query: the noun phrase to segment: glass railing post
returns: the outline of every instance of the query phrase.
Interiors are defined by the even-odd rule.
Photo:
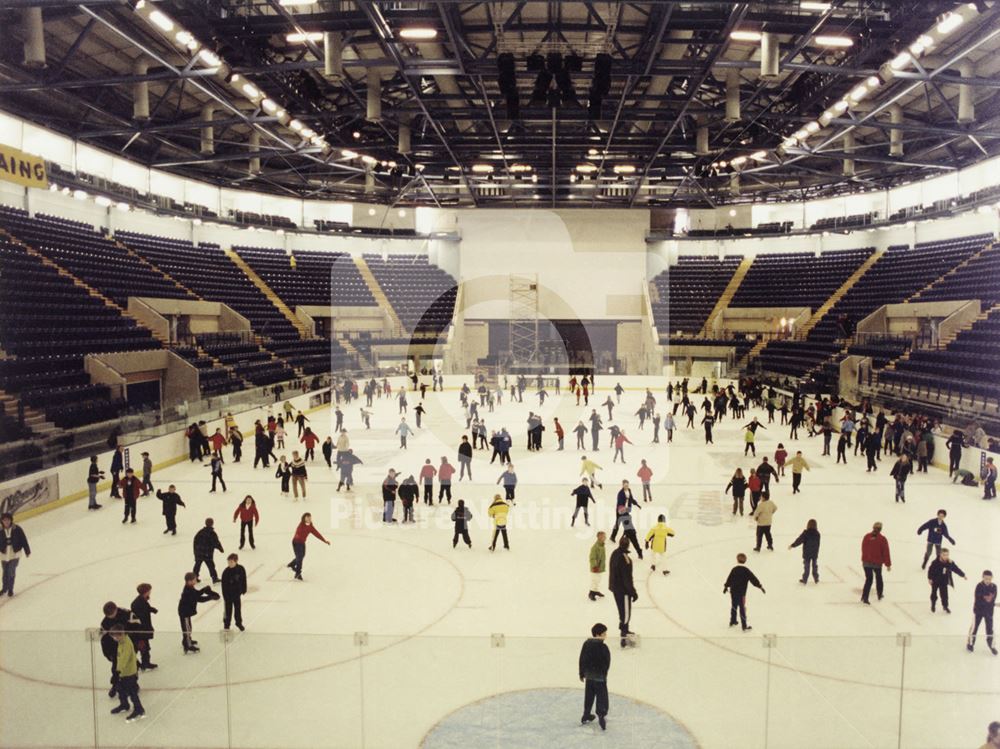
[[[233,639],[233,633],[229,630],[224,629],[220,631],[220,637],[222,641],[224,660],[224,678],[226,697],[227,737],[227,749],[232,749],[233,743],[233,736],[232,727],[233,723],[231,693],[230,649],[230,644]]]
[[[366,722],[367,718],[366,703],[365,674],[365,651],[368,646],[369,640],[367,632],[355,632],[354,637],[354,644],[358,651],[359,673],[360,712],[359,716],[360,730],[360,748],[363,749],[367,746],[367,739]]]
[[[92,706],[93,730],[93,745],[95,749],[99,748],[99,740],[97,695],[97,691],[95,643],[99,643],[100,637],[100,633],[99,629],[89,628],[84,632],[89,645]]]
[[[771,700],[771,684],[772,654],[773,650],[777,645],[777,634],[764,634],[762,644],[766,651],[765,694],[763,736],[763,747],[766,749],[769,745],[769,724]]]
[[[899,697],[899,709],[897,729],[897,748],[902,749],[905,684],[906,651],[911,642],[911,637],[910,633],[897,633],[896,640],[897,646],[901,648],[900,676]]]

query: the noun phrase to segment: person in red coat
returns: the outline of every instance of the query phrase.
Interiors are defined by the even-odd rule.
[[[208,440],[210,444],[214,455],[222,460],[222,449],[227,443],[226,435],[222,434],[221,429],[216,429],[215,432]]]
[[[136,523],[136,511],[137,499],[143,491],[142,481],[136,477],[132,468],[127,468],[125,475],[119,482],[119,486],[124,503],[124,514],[122,522],[124,524],[131,519],[131,523]]]
[[[324,543],[330,546],[330,542],[325,539],[316,529],[313,525],[310,513],[304,513],[293,537],[292,542],[295,558],[286,566],[294,571],[296,580],[302,580],[302,569],[306,548],[306,541],[310,535],[314,535]]]
[[[558,418],[554,418],[554,424],[555,432],[558,442],[558,450],[564,450],[564,440],[565,434],[564,429],[560,422]]]
[[[863,537],[861,548],[862,563],[865,575],[865,582],[862,593],[861,602],[869,605],[869,596],[874,578],[877,596],[880,601],[883,597],[883,589],[882,566],[884,565],[887,571],[891,571],[891,559],[888,541],[882,534],[882,522],[876,522],[873,526],[872,532]]]
[[[306,446],[304,460],[315,460],[314,450],[315,446],[319,443],[320,439],[316,434],[312,432],[310,428],[306,426],[304,433],[300,439],[300,442]]]
[[[234,524],[239,519],[241,523],[240,534],[240,544],[239,549],[243,550],[245,543],[247,533],[249,537],[250,548],[255,549],[255,545],[253,533],[253,529],[255,525],[259,524],[259,513],[254,499],[251,495],[247,495],[244,500],[239,504],[234,512],[233,519]]]
[[[453,465],[449,463],[446,457],[441,456],[441,464],[438,469],[439,489],[438,500],[439,504],[446,496],[449,505],[451,502],[452,496],[451,489],[452,479],[455,469]]]
[[[434,477],[438,474],[437,469],[431,464],[431,460],[428,457],[422,467],[419,476],[423,485],[424,504],[433,505],[433,485]]]

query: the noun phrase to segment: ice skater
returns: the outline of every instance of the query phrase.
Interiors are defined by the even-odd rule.
[[[229,630],[231,622],[235,622],[236,626],[240,631],[244,631],[242,616],[242,597],[247,591],[247,577],[245,568],[239,564],[238,554],[232,553],[227,556],[227,567],[222,571],[221,582],[222,596],[224,603],[224,613],[223,624],[225,630]]]
[[[938,597],[940,596],[942,607],[945,612],[950,614],[949,603],[949,587],[954,587],[953,574],[965,579],[966,575],[950,558],[950,553],[948,549],[940,549],[937,558],[931,563],[927,573],[928,581],[931,587],[931,613],[935,612]]]
[[[774,513],[778,510],[777,506],[770,498],[770,493],[765,489],[762,495],[762,500],[755,509],[751,516],[756,522],[756,543],[754,551],[758,553],[761,549],[762,540],[766,539],[768,550],[774,551],[771,530],[771,526]]]
[[[251,549],[255,549],[254,534],[253,536],[254,527],[259,524],[259,512],[254,498],[250,495],[246,495],[245,499],[236,508],[233,515],[233,523],[240,521],[240,540],[239,549],[243,550],[248,535]]]
[[[807,584],[810,570],[815,584],[819,583],[818,569],[818,559],[821,537],[816,519],[809,519],[806,527],[789,547],[789,550],[802,545],[803,574],[800,580],[801,584]]]
[[[287,461],[286,456],[282,455],[276,470],[275,477],[280,479],[280,492],[282,496],[288,496],[290,492],[290,482],[292,474],[292,470]]]
[[[644,502],[653,502],[650,483],[653,474],[652,470],[648,467],[646,459],[642,459],[640,467],[636,474],[640,481],[642,486],[642,494]]]
[[[610,651],[605,642],[607,635],[607,627],[601,623],[595,623],[591,629],[591,636],[582,646],[579,658],[579,678],[585,684],[584,707],[581,723],[585,724],[595,720],[595,714],[592,710],[596,706],[596,717],[602,730],[606,730],[606,719],[609,709],[609,702],[607,684],[607,677],[611,661]]]
[[[618,530],[623,521],[623,516],[630,513],[632,506],[640,507],[639,503],[635,501],[628,480],[623,480],[622,485],[616,496],[616,521],[610,537],[613,543],[616,538]],[[642,557],[641,550],[638,556]],[[636,547],[638,550],[638,543]]]
[[[136,521],[137,500],[142,492],[142,484],[139,478],[135,476],[132,467],[125,470],[125,475],[120,482],[120,489],[124,507],[124,512],[122,524],[124,524],[130,520],[133,525]]]
[[[139,668],[143,670],[154,670],[159,666],[151,661],[151,641],[154,636],[154,629],[151,617],[159,611],[150,602],[152,587],[149,583],[141,583],[136,587],[137,595],[129,607],[135,622],[130,634],[140,659]]]
[[[592,601],[596,601],[599,598],[603,598],[604,594],[600,592],[602,585],[603,576],[606,569],[606,552],[605,543],[606,535],[604,531],[599,531],[596,536],[596,540],[590,549],[588,557],[589,567],[591,578],[591,588],[588,594],[588,598]]]
[[[633,579],[633,566],[629,551],[629,538],[623,537],[619,542],[617,547],[610,556],[609,587],[614,597],[619,617],[620,644],[623,649],[633,643],[628,637],[635,634],[630,630],[631,606],[638,598]]]
[[[472,548],[468,525],[472,518],[472,512],[466,507],[463,499],[459,499],[455,509],[450,518],[454,524],[453,548],[457,547],[458,541],[460,537],[470,549]]]
[[[656,571],[657,565],[666,554],[667,546],[667,538],[675,536],[675,531],[666,524],[666,515],[660,514],[656,525],[651,528],[647,534],[645,540],[645,548],[652,550],[653,557],[652,559],[651,570]],[[665,576],[671,573],[668,569],[663,568],[661,573]]]
[[[13,597],[15,584],[16,572],[22,552],[26,558],[32,554],[26,535],[21,527],[15,524],[11,513],[5,512],[0,517],[0,568],[2,568],[2,587],[0,587],[0,596],[5,594],[9,597]]]
[[[470,482],[473,478],[471,468],[473,449],[466,435],[462,435],[460,446],[458,447],[457,458],[460,469],[459,482],[463,479],[467,472]],[[500,451],[499,446],[495,450],[494,458]]]
[[[723,594],[729,593],[731,600],[729,627],[736,626],[738,613],[739,621],[744,632],[752,630],[747,619],[746,595],[748,588],[751,584],[766,595],[766,591],[756,576],[745,565],[747,558],[744,553],[738,553],[737,558],[737,565],[732,568],[724,584]]]
[[[204,527],[198,531],[194,537],[193,544],[195,561],[193,571],[199,583],[200,581],[199,574],[202,564],[205,564],[211,576],[212,583],[216,585],[219,581],[214,562],[214,553],[217,549],[221,553],[225,553],[214,527],[214,519],[210,517],[205,519]]]
[[[213,455],[211,458],[209,467],[211,472],[212,484],[210,493],[216,492],[216,487],[217,483],[221,484],[224,493],[227,489],[223,476],[223,462],[221,456]]]
[[[724,489],[724,493],[728,492],[732,489],[733,503],[732,513],[735,517],[737,510],[742,517],[744,513],[744,502],[747,486],[747,482],[740,468],[736,468],[734,474]]]
[[[145,711],[139,697],[138,666],[135,649],[132,641],[125,631],[125,627],[121,624],[116,624],[111,627],[110,636],[116,643],[115,666],[118,673],[118,682],[117,693],[119,700],[119,705],[111,710],[111,714],[118,714],[129,710],[131,701],[131,712],[125,720],[130,723],[145,717]]]
[[[596,480],[596,471],[603,470],[601,466],[595,462],[590,460],[584,455],[581,459],[580,477],[586,476],[590,481],[592,486],[596,485],[598,488],[603,489],[603,485]]]
[[[151,480],[151,476],[153,469],[153,465],[148,452],[141,452],[142,462],[142,487],[143,491],[142,496],[148,496],[153,490],[153,486]]]
[[[861,602],[866,605],[870,604],[869,598],[872,585],[874,579],[878,601],[883,598],[883,584],[882,569],[884,565],[887,571],[891,571],[891,561],[889,544],[882,532],[883,525],[880,521],[873,524],[872,532],[867,534],[863,538],[861,548],[861,558],[865,576],[865,581],[862,593]]]
[[[182,633],[182,645],[185,654],[200,652],[197,641],[193,639],[193,619],[197,614],[197,604],[218,599],[221,597],[208,586],[199,589],[195,587],[198,581],[197,576],[194,572],[187,572],[184,577],[184,584],[178,606],[178,612]]]
[[[575,521],[579,512],[583,511],[585,524],[589,527],[589,503],[597,503],[593,495],[592,490],[586,479],[583,479],[579,485],[569,493],[575,497],[576,503],[574,511],[571,520],[571,527],[575,526]]]
[[[286,565],[295,573],[294,579],[302,581],[303,562],[306,551],[306,541],[311,534],[329,546],[330,544],[315,527],[312,522],[311,513],[304,513],[301,517],[300,521],[293,536],[292,543],[294,559]]]
[[[921,568],[925,570],[933,550],[935,558],[941,553],[942,539],[946,539],[953,545],[957,544],[950,535],[945,520],[948,512],[944,509],[939,509],[935,518],[927,521],[917,529],[917,536],[922,535],[926,530],[927,534],[926,548]]]
[[[489,548],[491,552],[495,550],[496,544],[498,539],[502,534],[504,549],[509,551],[509,546],[507,530],[507,520],[510,507],[505,499],[498,494],[495,495],[491,504],[488,509],[488,515],[493,520],[494,526],[494,532],[492,542]]]
[[[973,653],[980,624],[985,623],[986,640],[989,651],[995,656],[999,653],[994,646],[993,623],[994,608],[997,604],[997,587],[993,580],[992,571],[987,569],[983,571],[981,580],[976,586],[974,594],[974,621],[970,629],[967,644],[967,650]]]
[[[803,456],[801,451],[797,451],[795,456],[790,462],[792,473],[792,494],[800,493],[800,489],[803,470],[810,471],[811,469],[808,463]]]
[[[505,499],[516,505],[515,496],[516,488],[518,480],[517,475],[512,464],[508,463],[504,471],[497,479],[496,483],[498,486],[502,482],[505,492]]]

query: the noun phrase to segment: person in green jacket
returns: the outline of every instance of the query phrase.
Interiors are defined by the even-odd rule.
[[[657,563],[666,553],[667,541],[667,537],[672,537],[676,534],[673,529],[666,525],[666,516],[662,514],[658,516],[658,522],[647,534],[645,541],[645,548],[649,550],[652,546],[653,556],[653,561],[651,566],[651,570],[655,571]],[[661,573],[665,576],[671,573],[670,571],[664,568]]]
[[[495,530],[490,549],[491,552],[495,550],[496,544],[499,536],[502,535],[503,539],[504,549],[509,550],[508,536],[506,527],[508,514],[510,509],[507,502],[497,493],[488,509],[488,514],[494,521]]]
[[[595,542],[592,546],[589,553],[589,564],[591,575],[591,589],[587,597],[592,601],[605,596],[600,592],[603,576],[606,569],[606,555],[605,542],[606,536],[605,532],[601,531],[597,533]]]
[[[145,711],[139,698],[138,669],[137,657],[131,638],[126,635],[124,628],[120,623],[112,626],[110,634],[117,644],[116,667],[119,677],[118,688],[119,706],[111,710],[111,714],[119,714],[129,709],[129,699],[132,703],[132,711],[127,717],[127,722],[133,722],[145,717]]]

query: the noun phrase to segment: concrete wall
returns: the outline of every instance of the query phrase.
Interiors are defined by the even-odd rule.
[[[727,307],[714,319],[712,335],[720,336],[725,333],[776,333],[781,329],[780,320],[783,318],[790,322],[792,330],[796,330],[811,318],[810,308],[800,307],[771,307],[753,308]]]

